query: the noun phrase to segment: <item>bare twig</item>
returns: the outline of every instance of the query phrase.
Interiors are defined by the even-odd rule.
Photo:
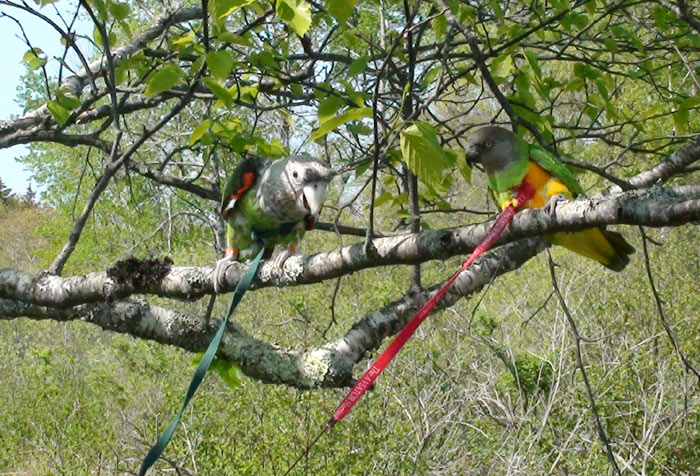
[[[611,445],[610,441],[603,427],[601,419],[593,391],[588,378],[583,362],[581,350],[581,337],[576,324],[560,291],[557,281],[555,270],[555,264],[548,250],[549,268],[553,287],[561,305],[563,311],[569,323],[572,334],[574,340],[576,360],[586,388],[597,428],[599,437],[605,448],[610,465],[619,476],[621,473],[616,461]]]

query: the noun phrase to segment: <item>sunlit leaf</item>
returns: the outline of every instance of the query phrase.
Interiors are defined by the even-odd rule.
[[[387,203],[394,198],[392,194],[389,192],[384,192],[379,196],[375,198],[374,205],[376,207],[380,207],[382,204]]]
[[[62,106],[58,103],[53,101],[48,101],[47,107],[51,115],[60,125],[64,125],[68,120],[70,116],[70,111]]]
[[[342,25],[344,24],[351,14],[356,4],[356,0],[326,0],[327,7],[327,11]]]
[[[490,68],[489,68],[491,73],[495,78],[500,78],[501,81],[509,76],[513,69],[514,64],[511,55],[500,55],[492,61]],[[498,83],[499,79],[497,79]]]
[[[221,50],[223,51],[209,51],[206,57],[206,63],[213,76],[218,79],[226,79],[230,74],[234,64],[233,58],[229,52]]]
[[[240,45],[243,46],[252,47],[254,46],[247,36],[243,35],[238,35],[234,33],[230,32],[222,32],[217,38],[222,42]]]
[[[190,146],[194,145],[209,129],[213,122],[209,119],[206,119],[198,126],[193,131],[189,142]]]
[[[687,108],[680,106],[673,114],[673,118],[676,130],[676,133],[683,134],[688,134],[688,129],[689,111]]]
[[[249,5],[256,0],[217,0],[214,4],[214,11],[212,12],[215,20],[222,20],[234,13],[243,7]],[[213,10],[210,6],[209,11]]]
[[[47,63],[47,59],[43,52],[40,48],[34,48],[29,50],[24,54],[23,61],[25,63],[28,65],[30,70],[35,70],[41,67]]]
[[[537,78],[542,78],[542,72],[537,58],[535,54],[530,51],[526,51],[525,54],[529,64]]]
[[[203,78],[202,81],[212,93],[228,107],[232,105],[234,97],[225,86],[221,85],[216,79],[212,78]]]
[[[311,9],[309,4],[304,0],[277,0],[276,9],[278,16],[290,27],[294,30],[297,35],[302,36],[307,32],[311,24]]]
[[[321,124],[334,117],[335,113],[344,105],[345,101],[338,96],[333,94],[322,100],[319,106],[318,111],[318,117]]]
[[[127,3],[115,2],[109,2],[108,7],[109,11],[115,20],[123,20],[129,16],[130,12],[130,7]]]
[[[403,159],[410,170],[414,172],[421,181],[432,187],[439,188],[443,178],[443,171],[453,163],[455,158],[448,155],[439,142],[436,132],[432,126],[423,122],[417,122],[402,130],[400,137],[400,143]]]
[[[308,143],[312,142],[324,136],[344,124],[348,122],[366,117],[371,116],[373,112],[372,108],[364,107],[360,108],[350,108],[344,113],[331,119],[330,118],[311,134],[307,142]]]
[[[59,88],[56,92],[56,101],[63,107],[69,110],[75,109],[81,106],[82,102],[77,98],[70,94],[67,89],[63,88]]]
[[[182,70],[175,64],[170,63],[165,65],[158,70],[148,76],[146,80],[146,88],[144,94],[149,97],[153,96],[169,89],[176,85],[180,81],[184,74]]]
[[[368,56],[362,56],[353,62],[348,68],[346,76],[348,78],[352,77],[360,73],[365,71],[369,58]]]
[[[472,168],[467,165],[466,158],[466,154],[464,150],[460,148],[453,148],[446,151],[449,154],[453,155],[454,159],[453,160],[461,174],[467,182],[467,183],[471,184]]]

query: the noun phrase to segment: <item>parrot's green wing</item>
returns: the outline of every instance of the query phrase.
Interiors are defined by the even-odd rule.
[[[531,144],[529,148],[530,158],[540,166],[561,180],[564,185],[571,191],[574,197],[584,194],[584,191],[572,172],[560,161],[554,156],[540,146]]]

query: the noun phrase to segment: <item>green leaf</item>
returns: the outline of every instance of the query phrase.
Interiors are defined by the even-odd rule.
[[[206,119],[198,126],[194,130],[190,138],[189,145],[191,146],[195,144],[208,130],[212,124],[212,122],[210,119]]]
[[[115,81],[116,85],[121,85],[128,78],[127,69],[126,67],[118,66],[115,69]]]
[[[318,110],[318,116],[320,124],[324,123],[328,120],[333,118],[335,114],[344,104],[344,100],[336,95],[330,95],[320,103]]]
[[[355,124],[347,124],[346,129],[351,133],[359,135],[368,135],[372,133],[373,129],[361,123]]]
[[[238,363],[223,360],[217,358],[212,362],[212,366],[217,372],[228,387],[235,389],[241,385],[243,374]]]
[[[360,73],[365,71],[369,58],[368,56],[362,56],[353,62],[349,67],[347,71],[346,78],[352,77]]]
[[[97,15],[101,20],[105,21],[108,19],[107,10],[103,0],[90,0],[89,4],[90,3],[94,6],[97,11]]]
[[[104,44],[102,36],[98,28],[96,26],[93,30],[93,38],[96,44],[101,47],[104,47]],[[117,37],[115,32],[111,31],[108,35],[109,44],[112,48],[117,42]]]
[[[337,20],[339,24],[344,25],[347,20],[352,12],[356,4],[356,0],[327,0],[327,11]]]
[[[276,7],[277,14],[286,24],[294,30],[297,35],[302,36],[307,32],[311,24],[311,12],[310,5],[304,0],[277,0]]]
[[[497,17],[500,24],[504,24],[505,22],[505,14],[498,0],[490,0],[488,4],[494,11]]]
[[[533,71],[535,75],[539,79],[541,79],[542,73],[541,69],[539,66],[538,60],[535,54],[530,51],[526,51],[525,54],[529,64]]]
[[[691,109],[699,105],[700,105],[700,96],[694,96],[692,97],[686,98],[681,101],[681,107],[688,109]]]
[[[509,76],[514,66],[512,58],[510,55],[500,55],[492,61],[490,68],[491,74],[496,78],[501,78],[500,83]],[[495,80],[498,82],[500,80]]]
[[[272,52],[268,51],[260,51],[262,52],[250,54],[247,59],[253,64],[259,67],[262,66],[266,66],[273,69],[279,69],[280,65],[275,58],[275,56]]]
[[[402,130],[400,137],[400,143],[403,159],[410,170],[414,172],[419,179],[427,185],[439,189],[443,178],[442,172],[452,164],[453,158],[449,157],[439,142],[436,132],[430,124],[422,122],[417,122]]]
[[[607,50],[616,54],[619,50],[617,42],[613,39],[612,38],[608,38],[603,40],[603,42]]]
[[[432,20],[431,24],[432,28],[435,33],[438,40],[440,41],[444,40],[447,29],[447,19],[445,15],[438,15]]]
[[[217,22],[224,19],[241,8],[250,4],[255,0],[216,0],[209,9]]]
[[[48,101],[47,106],[50,113],[55,120],[62,126],[67,122],[70,116],[70,111],[62,106],[58,103],[53,101]]]
[[[569,2],[566,0],[551,0],[552,5],[554,8],[560,12],[566,10],[570,9]]]
[[[389,192],[384,192],[384,193],[379,196],[379,197],[375,198],[374,205],[375,207],[379,207],[383,204],[388,202],[394,198],[392,194]]]
[[[303,86],[297,83],[291,83],[289,87],[296,98],[300,98],[303,97]]]
[[[114,19],[120,21],[118,20],[123,20],[129,16],[130,12],[130,6],[126,3],[114,2],[110,2],[108,6],[109,11]]]
[[[569,15],[570,18],[572,23],[576,26],[578,30],[581,30],[586,27],[590,20],[589,20],[588,16],[582,13],[572,13],[573,14]]]
[[[59,88],[56,92],[56,98],[58,103],[63,107],[69,110],[75,109],[81,106],[82,102],[77,98],[70,94],[66,88]]]
[[[190,30],[187,34],[182,35],[170,41],[172,45],[180,49],[184,48],[192,44],[195,38],[195,34],[194,30]]]
[[[255,103],[257,97],[259,92],[259,85],[255,84],[244,86],[237,87],[239,86],[235,84],[229,90],[230,93],[234,98],[240,95],[240,99],[247,101],[251,103]]]
[[[687,134],[688,130],[689,110],[681,105],[673,114],[673,118],[677,134]]]
[[[230,75],[234,62],[232,55],[226,51],[209,51],[206,57],[206,62],[209,69],[215,78],[224,80]]]
[[[228,32],[223,32],[217,38],[222,42],[235,44],[248,47],[252,47],[254,46],[247,36],[243,35],[238,35],[234,33]]]
[[[467,165],[466,158],[466,154],[464,150],[460,148],[447,149],[447,153],[454,155],[454,160],[456,164],[458,169],[468,184],[471,184],[472,168]]]
[[[234,97],[230,91],[225,87],[219,83],[216,79],[212,78],[203,78],[202,81],[212,93],[228,107],[232,105]]]
[[[585,87],[585,82],[583,79],[579,78],[574,78],[566,85],[565,90],[571,92],[571,91],[575,91],[581,89]]]
[[[359,108],[349,108],[345,113],[328,120],[312,133],[306,143],[312,142],[321,138],[330,132],[336,129],[342,125],[348,122],[370,116],[373,114],[372,108],[364,107]]]
[[[41,67],[47,63],[47,59],[44,55],[43,51],[39,48],[34,48],[29,50],[25,53],[23,58],[23,62],[27,64],[32,71],[33,71]]]
[[[426,72],[421,83],[422,87],[426,87],[433,83],[443,69],[442,67],[435,67]]]
[[[144,93],[147,97],[151,97],[169,89],[176,85],[179,82],[183,75],[182,70],[175,64],[170,63],[163,66],[163,67],[149,75],[146,80],[147,86]]]

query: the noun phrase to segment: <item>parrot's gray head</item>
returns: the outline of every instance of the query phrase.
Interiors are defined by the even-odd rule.
[[[471,133],[468,138],[468,144],[466,150],[466,157],[467,163],[470,167],[475,163],[481,163],[489,174],[495,173],[503,169],[515,160],[517,156],[516,143],[516,137],[514,133],[504,128],[495,126],[487,126],[479,129]]]
[[[289,157],[286,161],[283,173],[283,180],[287,181],[292,191],[296,210],[304,216],[308,215],[317,220],[327,195],[327,186],[335,173],[324,163],[310,156],[301,155]]]

